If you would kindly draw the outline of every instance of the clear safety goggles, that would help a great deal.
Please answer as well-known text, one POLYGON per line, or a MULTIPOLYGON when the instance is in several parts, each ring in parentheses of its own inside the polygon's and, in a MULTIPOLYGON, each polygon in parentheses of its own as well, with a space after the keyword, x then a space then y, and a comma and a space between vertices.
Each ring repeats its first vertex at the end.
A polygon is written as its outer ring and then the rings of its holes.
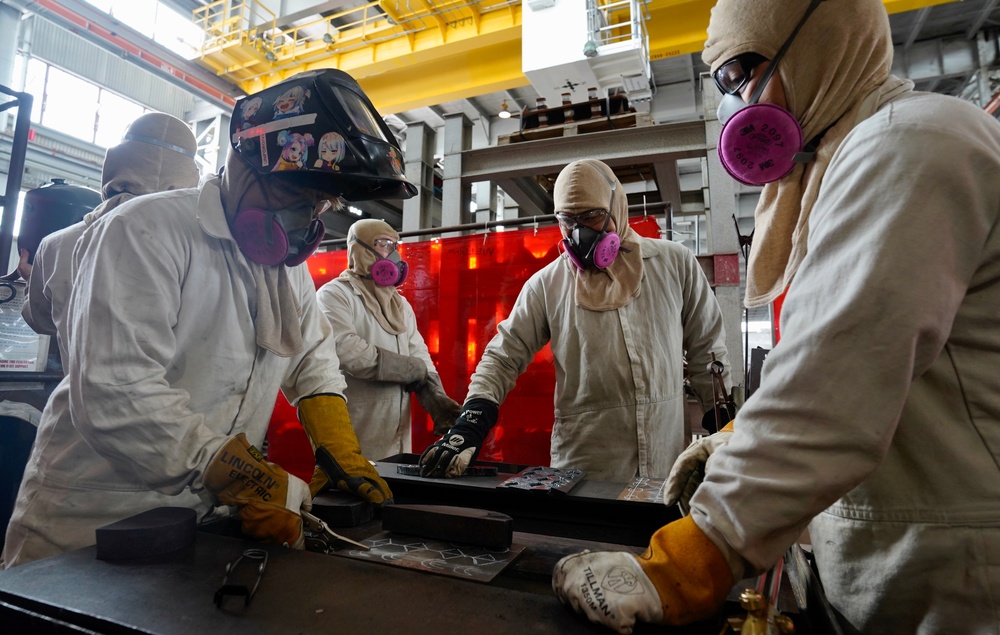
POLYGON ((373 246, 378 250, 383 250, 390 253, 396 250, 399 242, 390 239, 380 238, 373 241, 373 246))
POLYGON ((602 222, 607 218, 609 214, 608 210, 602 209, 594 209, 575 214, 559 213, 555 213, 557 221, 566 228, 570 229, 578 225, 590 226, 602 222))

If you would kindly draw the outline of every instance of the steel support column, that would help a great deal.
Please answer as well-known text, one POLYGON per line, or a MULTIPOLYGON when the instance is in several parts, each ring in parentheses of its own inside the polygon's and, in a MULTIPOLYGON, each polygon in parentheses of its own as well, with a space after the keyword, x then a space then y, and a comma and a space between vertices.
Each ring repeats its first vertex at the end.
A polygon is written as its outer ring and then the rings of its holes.
MULTIPOLYGON (((718 92, 706 75, 703 79, 704 128, 708 147, 706 158, 707 170, 703 171, 706 223, 708 230, 708 250, 710 254, 736 254, 740 252, 738 238, 732 220, 737 210, 737 193, 736 182, 725 171, 718 157, 717 146, 722 127, 717 118, 718 92)), ((743 339, 741 331, 743 308, 739 286, 720 286, 715 287, 716 297, 722 311, 726 336, 726 346, 730 362, 730 377, 733 386, 745 384, 744 371, 743 339)))
POLYGON ((434 152, 436 144, 434 129, 420 121, 407 126, 406 134, 405 163, 404 169, 407 179, 417 186, 417 195, 403 201, 403 209, 402 230, 406 232, 433 226, 433 204, 434 152))
POLYGON ((464 158, 472 143, 472 122, 463 112, 445 115, 445 122, 442 207, 441 221, 443 226, 459 225, 469 217, 465 214, 470 210, 471 198, 471 182, 491 179, 482 179, 466 180, 463 176, 464 158))

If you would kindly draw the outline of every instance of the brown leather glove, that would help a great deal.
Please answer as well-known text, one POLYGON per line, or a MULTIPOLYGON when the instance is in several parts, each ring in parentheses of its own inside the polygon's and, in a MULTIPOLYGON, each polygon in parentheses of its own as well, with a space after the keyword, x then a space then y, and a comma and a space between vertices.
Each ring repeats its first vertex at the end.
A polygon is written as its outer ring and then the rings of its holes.
POLYGON ((431 373, 425 382, 418 387, 415 394, 423 407, 431 417, 434 423, 433 431, 435 435, 441 436, 453 427, 462 410, 462 405, 450 398, 444 390, 439 377, 436 373, 431 373))
POLYGON ((241 433, 228 440, 210 461, 203 477, 204 486, 220 504, 236 506, 241 520, 243 532, 251 537, 300 549, 305 545, 299 509, 310 510, 312 497, 306 483, 275 464, 267 462, 259 451, 247 441, 245 434, 241 433))
MULTIPOLYGON (((382 479, 369 461, 361 454, 360 445, 351 423, 345 400, 339 395, 322 394, 302 399, 299 403, 299 417, 316 453, 317 469, 321 469, 331 484, 344 491, 351 492, 375 504, 380 504, 392 500, 392 493, 387 483, 382 479)), ((325 485, 315 472, 309 488, 314 491, 319 491, 325 485)))

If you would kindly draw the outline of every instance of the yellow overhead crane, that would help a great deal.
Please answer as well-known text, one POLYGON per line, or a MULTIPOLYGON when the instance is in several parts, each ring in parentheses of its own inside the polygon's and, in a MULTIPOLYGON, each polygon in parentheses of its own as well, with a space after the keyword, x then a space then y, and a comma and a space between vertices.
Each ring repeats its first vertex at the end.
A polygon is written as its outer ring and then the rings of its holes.
MULTIPOLYGON (((271 86, 296 73, 312 69, 339 68, 357 79, 381 113, 386 114, 528 85, 521 63, 521 0, 377 0, 329 15, 307 24, 279 29, 280 18, 255 0, 218 0, 194 11, 193 20, 205 32, 198 62, 249 93, 271 86)), ((650 60, 699 52, 703 46, 713 0, 647 0, 650 60)), ((882 0, 892 14, 944 3, 952 0, 882 0)), ((598 0, 600 6, 612 0, 598 0)))

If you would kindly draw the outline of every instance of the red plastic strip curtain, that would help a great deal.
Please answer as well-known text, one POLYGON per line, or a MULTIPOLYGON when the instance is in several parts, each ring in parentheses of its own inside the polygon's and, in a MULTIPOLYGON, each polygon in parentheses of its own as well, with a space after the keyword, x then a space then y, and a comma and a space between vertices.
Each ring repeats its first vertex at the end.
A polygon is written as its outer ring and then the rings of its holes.
MULTIPOLYGON (((398 247, 409 266, 408 278, 400 289, 415 311, 418 328, 424 338, 448 394, 461 403, 465 397, 471 376, 486 346, 497 332, 497 325, 508 315, 525 280, 559 256, 558 243, 562 239, 557 226, 403 243, 398 247)), ((479 457, 484 460, 536 465, 549 464, 549 439, 553 422, 555 373, 549 346, 538 352, 500 408, 498 424, 479 457)), ((291 424, 295 413, 281 397, 269 435, 270 457, 277 462, 294 461, 298 471, 313 471, 307 443, 304 449, 306 456, 294 458, 298 451, 291 451, 279 437, 298 435, 278 435, 277 428, 291 424)), ((317 288, 339 275, 347 267, 347 251, 318 253, 306 261, 317 288)), ((414 397, 412 404, 412 452, 419 453, 437 438, 432 434, 432 421, 414 397)), ((659 237, 659 227, 654 217, 637 217, 629 223, 642 236, 659 237)), ((304 443, 304 436, 293 443, 304 443)))

